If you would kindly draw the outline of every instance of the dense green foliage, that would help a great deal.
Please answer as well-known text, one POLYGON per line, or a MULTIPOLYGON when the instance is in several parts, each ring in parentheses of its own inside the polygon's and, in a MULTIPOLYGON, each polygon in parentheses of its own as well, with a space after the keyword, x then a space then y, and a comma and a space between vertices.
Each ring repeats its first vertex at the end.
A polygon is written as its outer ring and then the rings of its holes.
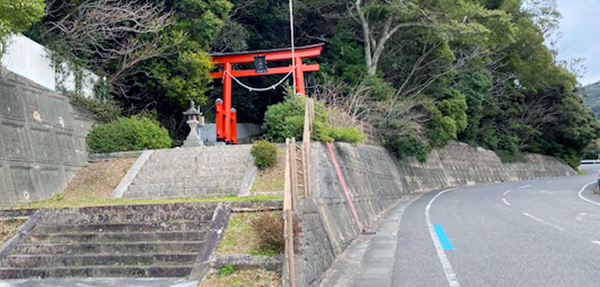
POLYGON ((259 169, 264 170, 277 164, 277 149, 276 145, 266 140, 261 140, 254 142, 251 150, 251 154, 253 155, 255 164, 259 169))
POLYGON ((580 92, 584 98, 584 102, 594 113, 597 119, 600 119, 600 82, 588 85, 582 88, 580 92))
POLYGON ((151 149, 162 149, 171 147, 171 140, 166 129, 161 127, 158 122, 147 118, 141 118, 137 116, 133 116, 129 118, 122 118, 106 123, 98 124, 93 127, 86 139, 90 153, 103 153, 125 151, 131 151, 151 149))
MULTIPOLYGON (((325 43, 323 54, 318 60, 322 66, 320 72, 308 74, 309 93, 318 93, 325 102, 319 106, 332 105, 375 130, 382 143, 399 157, 412 156, 424 159, 431 150, 442 147, 452 140, 458 140, 497 151, 504 159, 516 160, 529 151, 560 157, 574 165, 592 141, 600 136, 600 126, 577 92, 577 78, 556 59, 556 52, 543 43, 557 26, 560 15, 553 7, 554 0, 468 0, 446 1, 414 0, 305 0, 295 2, 296 46, 325 43)), ((28 35, 56 50, 59 55, 108 78, 112 86, 110 96, 120 103, 127 115, 156 108, 159 119, 175 138, 186 135, 181 113, 191 98, 201 104, 209 120, 214 110, 212 102, 220 93, 220 82, 215 80, 215 92, 207 93, 211 88, 209 52, 222 52, 289 47, 288 0, 169 0, 115 1, 121 5, 155 5, 160 13, 146 20, 156 28, 147 31, 120 33, 116 37, 100 38, 99 46, 111 49, 134 43, 134 52, 107 58, 83 37, 72 39, 72 35, 54 27, 66 19, 93 14, 82 4, 101 0, 65 0, 66 5, 58 7, 39 24, 29 30, 28 35), (150 56, 141 52, 145 47, 154 47, 150 56)), ((269 140, 280 141, 290 136, 301 137, 304 104, 290 96, 282 103, 266 108, 269 103, 281 101, 280 90, 270 93, 247 92, 234 85, 234 106, 238 109, 241 121, 260 122, 265 112, 264 123, 269 140)), ((314 139, 359 141, 362 136, 349 129, 332 131, 326 114, 317 112, 314 139)), ((244 78, 245 82, 258 87, 269 86, 279 78, 275 76, 244 78)), ((113 25, 135 27, 135 22, 125 21, 113 25)), ((289 65, 283 61, 269 65, 289 65)))
POLYGON ((72 103, 86 111, 90 112, 93 117, 98 120, 102 122, 106 122, 110 121, 115 120, 119 117, 122 111, 117 102, 109 99, 99 99, 95 98, 87 97, 78 93, 65 91, 64 94, 70 99, 72 103))
POLYGON ((231 8, 231 4, 225 0, 143 0, 139 1, 117 0, 66 0, 51 2, 49 9, 52 13, 46 15, 41 23, 30 28, 26 35, 55 51, 55 61, 66 59, 75 66, 88 69, 101 76, 106 77, 112 86, 111 93, 112 98, 120 103, 126 115, 136 114, 146 110, 157 110, 159 120, 170 129, 171 134, 183 139, 186 133, 181 114, 188 107, 190 100, 203 105, 207 100, 206 94, 213 80, 208 76, 212 67, 209 54, 210 47, 221 28, 231 8))
MULTIPOLYGON (((544 36, 556 27, 559 14, 552 8, 552 1, 485 0, 438 1, 416 0, 383 1, 377 0, 347 1, 306 0, 296 3, 296 43, 300 45, 326 42, 320 76, 326 75, 345 85, 331 104, 338 104, 343 101, 362 104, 351 106, 358 118, 376 127, 384 144, 399 156, 416 156, 423 160, 432 148, 442 147, 450 140, 459 140, 497 151, 506 159, 518 159, 525 152, 535 152, 560 157, 574 165, 590 141, 599 137, 600 127, 576 93, 577 79, 555 59, 556 52, 544 45, 544 36)), ((258 0, 254 1, 232 0, 234 7, 243 6, 231 19, 242 25, 248 36, 244 41, 249 48, 286 47, 290 39, 281 36, 289 33, 285 11, 288 1, 258 0)), ((317 82, 324 82, 317 75, 317 82)))
MULTIPOLYGON (((2 43, 6 36, 12 33, 16 33, 21 32, 29 28, 29 26, 39 20, 43 17, 45 4, 43 0, 0 0, 0 43, 2 43)), ((0 45, 0 56, 2 53, 2 48, 0 45)))
MULTIPOLYGON (((283 102, 270 106, 265 114, 265 121, 262 128, 266 131, 265 137, 276 142, 285 142, 286 138, 294 137, 298 139, 302 139, 305 113, 305 100, 300 96, 291 94, 286 96, 283 102)), ((315 100, 315 117, 313 123, 313 130, 312 139, 322 141, 333 141, 335 140, 345 142, 356 143, 364 139, 365 137, 360 130, 350 127, 341 128, 333 127, 328 121, 328 112, 323 103, 315 100)))

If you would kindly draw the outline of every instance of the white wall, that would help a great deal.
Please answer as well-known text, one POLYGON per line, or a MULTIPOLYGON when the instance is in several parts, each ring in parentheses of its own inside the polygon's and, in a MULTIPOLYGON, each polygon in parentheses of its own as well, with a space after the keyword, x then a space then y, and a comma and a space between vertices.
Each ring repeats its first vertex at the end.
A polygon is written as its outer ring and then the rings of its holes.
MULTIPOLYGON (((247 139, 261 135, 263 132, 260 125, 256 124, 246 123, 237 123, 237 138, 239 142, 245 142, 247 139)), ((197 127, 202 140, 206 142, 212 143, 216 143, 216 124, 212 123, 207 123, 203 128, 197 127)))
MULTIPOLYGON (((67 71, 65 75, 58 73, 52 64, 50 54, 45 47, 24 36, 19 34, 11 35, 7 40, 1 62, 2 67, 7 70, 33 81, 42 86, 54 91, 58 90, 61 83, 68 91, 74 91, 76 87, 75 76, 73 72, 68 69, 66 64, 62 64, 63 70, 67 71)), ((93 96, 93 86, 100 77, 84 69, 82 83, 82 93, 87 96, 93 96)))

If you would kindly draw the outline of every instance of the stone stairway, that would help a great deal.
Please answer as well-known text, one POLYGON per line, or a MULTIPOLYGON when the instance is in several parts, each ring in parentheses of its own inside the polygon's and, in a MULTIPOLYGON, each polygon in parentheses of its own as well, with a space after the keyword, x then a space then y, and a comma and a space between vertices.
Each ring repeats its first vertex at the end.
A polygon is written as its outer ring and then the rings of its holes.
POLYGON ((217 203, 177 203, 166 205, 143 205, 77 208, 49 210, 38 224, 12 251, 0 264, 0 279, 35 278, 94 277, 186 277, 191 273, 209 228, 217 203))
POLYGON ((218 146, 161 150, 156 150, 144 165, 124 194, 124 197, 137 198, 176 198, 237 195, 248 193, 256 169, 253 163, 253 159, 250 153, 251 145, 229 145, 227 146, 218 146))

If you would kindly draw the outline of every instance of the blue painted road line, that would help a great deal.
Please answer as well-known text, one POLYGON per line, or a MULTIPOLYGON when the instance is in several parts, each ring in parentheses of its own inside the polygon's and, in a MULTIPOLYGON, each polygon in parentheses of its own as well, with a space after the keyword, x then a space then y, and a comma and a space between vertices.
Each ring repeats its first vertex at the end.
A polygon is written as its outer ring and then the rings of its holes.
POLYGON ((453 250, 454 248, 449 239, 443 230, 441 225, 433 225, 435 231, 440 242, 441 243, 444 250, 453 250))

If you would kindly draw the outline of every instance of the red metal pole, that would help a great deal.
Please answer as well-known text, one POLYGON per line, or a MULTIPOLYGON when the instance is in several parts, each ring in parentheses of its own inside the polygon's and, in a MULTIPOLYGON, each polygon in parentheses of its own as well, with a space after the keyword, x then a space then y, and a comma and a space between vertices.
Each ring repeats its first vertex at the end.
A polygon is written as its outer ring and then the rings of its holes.
POLYGON ((354 205, 353 200, 340 167, 337 159, 330 143, 326 142, 328 149, 338 177, 348 204, 351 210, 352 215, 356 225, 360 232, 364 232, 364 227, 361 222, 359 218, 357 210, 354 205))
POLYGON ((296 62, 296 69, 295 73, 296 81, 296 93, 306 96, 305 84, 304 79, 304 72, 302 68, 302 58, 300 57, 296 57, 295 64, 296 62))
POLYGON ((225 70, 223 81, 223 107, 225 114, 224 125, 225 123, 224 132, 224 141, 229 142, 232 140, 231 135, 231 110, 232 102, 231 98, 232 90, 232 81, 231 76, 229 73, 232 69, 232 64, 228 62, 223 64, 225 70))
POLYGON ((232 144, 237 144, 237 112, 235 108, 231 108, 231 140, 232 144))
POLYGON ((216 117, 215 121, 216 125, 216 135, 217 141, 222 140, 224 136, 223 129, 223 103, 222 99, 217 99, 215 104, 216 112, 216 117))

